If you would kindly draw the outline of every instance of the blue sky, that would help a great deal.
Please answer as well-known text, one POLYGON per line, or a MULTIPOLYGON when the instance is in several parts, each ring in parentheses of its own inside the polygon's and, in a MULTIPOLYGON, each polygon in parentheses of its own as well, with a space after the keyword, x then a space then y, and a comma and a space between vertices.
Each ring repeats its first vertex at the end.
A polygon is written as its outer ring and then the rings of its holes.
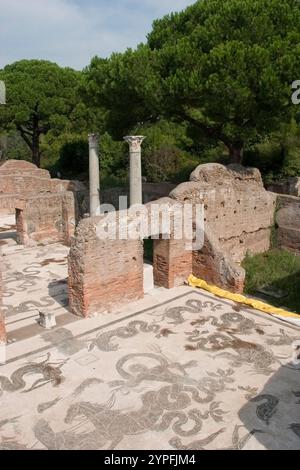
POLYGON ((172 11, 178 11, 192 4, 195 0, 69 0, 0 0, 0 68, 17 60, 37 58, 50 60, 64 66, 69 66, 80 69, 89 64, 91 58, 95 55, 106 57, 114 51, 122 51, 129 47, 134 47, 139 43, 144 41, 147 33, 151 30, 152 21, 172 11))

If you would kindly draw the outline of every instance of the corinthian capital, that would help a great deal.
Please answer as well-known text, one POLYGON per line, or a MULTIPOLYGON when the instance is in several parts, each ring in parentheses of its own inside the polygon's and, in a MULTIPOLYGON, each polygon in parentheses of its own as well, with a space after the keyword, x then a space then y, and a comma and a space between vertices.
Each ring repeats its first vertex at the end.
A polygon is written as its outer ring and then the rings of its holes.
POLYGON ((94 133, 92 133, 88 135, 89 145, 90 149, 97 149, 98 147, 99 135, 94 133))
POLYGON ((125 139, 124 140, 129 143, 130 149, 130 151, 135 152, 137 152, 141 150, 141 145, 143 141, 146 138, 143 136, 127 136, 123 138, 125 139))

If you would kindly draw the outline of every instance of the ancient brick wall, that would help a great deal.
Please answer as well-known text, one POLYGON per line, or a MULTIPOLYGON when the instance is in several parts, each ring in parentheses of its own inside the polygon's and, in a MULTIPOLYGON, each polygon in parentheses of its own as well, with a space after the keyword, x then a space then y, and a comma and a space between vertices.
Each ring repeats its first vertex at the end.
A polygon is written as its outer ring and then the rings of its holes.
POLYGON ((86 188, 83 184, 77 181, 62 180, 49 177, 50 173, 46 170, 37 168, 34 164, 20 160, 8 160, 0 165, 0 214, 15 214, 16 204, 20 197, 25 198, 30 198, 39 194, 46 194, 50 193, 55 194, 68 191, 73 193, 75 201, 76 219, 78 220, 88 209, 88 196, 86 188))
POLYGON ((32 163, 22 160, 15 160, 10 160, 0 162, 0 176, 17 175, 26 175, 37 176, 42 178, 46 178, 50 179, 50 173, 46 170, 40 169, 32 163))
POLYGON ((72 241, 69 257, 69 280, 68 278, 70 310, 74 313, 85 317, 96 313, 101 313, 109 311, 117 306, 143 297, 143 255, 142 240, 103 240, 97 237, 96 228, 98 224, 106 224, 106 217, 100 217, 83 219, 79 224, 76 230, 76 236, 72 241))
MULTIPOLYGON (((1 264, 0 266, 0 366, 2 362, 3 364, 5 358, 2 357, 6 342, 5 317, 4 316, 2 307, 3 303, 3 288, 2 275, 1 264)), ((1 257, 1 252, 0 255, 1 257)))
MULTIPOLYGON (((192 273, 208 282, 235 292, 243 292, 245 272, 239 264, 247 253, 259 253, 269 249, 271 241, 271 233, 274 222, 276 195, 265 190, 258 170, 234 166, 225 167, 217 164, 199 165, 191 176, 191 181, 180 185, 171 192, 170 197, 165 197, 143 206, 145 212, 143 222, 148 221, 148 229, 143 234, 144 239, 154 235, 153 267, 155 284, 169 288, 182 284, 192 273), (204 234, 202 246, 191 245, 191 240, 185 240, 185 236, 176 239, 173 225, 168 233, 168 240, 162 224, 155 228, 151 224, 153 207, 163 204, 172 221, 178 220, 175 214, 188 206, 189 202, 193 210, 190 216, 194 228, 200 221, 195 219, 195 208, 198 203, 204 210, 201 229, 204 234), (191 249, 186 249, 188 242, 191 249)), ((69 283, 70 305, 73 312, 80 315, 87 316, 96 312, 103 312, 114 306, 143 296, 143 259, 142 242, 138 240, 121 240, 116 233, 115 239, 107 240, 99 239, 96 233, 98 225, 109 232, 114 225, 109 216, 82 220, 76 232, 76 236, 72 242, 69 260, 69 283)), ((118 218, 122 220, 122 225, 130 227, 136 223, 136 217, 124 211, 118 213, 118 218)))
POLYGON ((66 244, 70 244, 71 238, 74 234, 75 228, 75 205, 73 193, 69 192, 63 192, 55 194, 41 194, 37 196, 16 200, 16 217, 17 235, 18 243, 28 246, 32 246, 41 243, 46 244, 60 242, 66 244))
MULTIPOLYGON (((169 198, 164 198, 143 207, 144 211, 139 219, 132 213, 126 211, 116 212, 114 222, 109 214, 99 217, 83 219, 77 227, 75 237, 72 241, 69 259, 69 297, 71 310, 78 315, 89 316, 96 312, 101 313, 133 300, 142 298, 144 294, 143 287, 144 266, 143 259, 143 238, 148 238, 152 235, 158 236, 163 233, 161 220, 158 216, 158 224, 151 225, 151 209, 153 205, 164 203, 172 218, 179 205, 169 198), (144 228, 143 236, 139 239, 135 239, 140 223, 144 228), (121 239, 120 232, 125 227, 129 235, 127 239, 121 239), (110 240, 98 235, 100 228, 102 233, 111 233, 110 240)), ((154 241, 153 265, 155 285, 169 288, 174 287, 184 283, 192 271, 192 253, 187 241, 174 239, 174 224, 168 240, 161 237, 154 241)))
POLYGON ((180 185, 170 193, 170 197, 182 202, 204 203, 205 226, 216 239, 224 252, 230 254, 234 262, 241 262, 248 252, 253 254, 263 252, 270 248, 271 229, 274 224, 274 214, 276 202, 276 195, 265 190, 259 170, 233 165, 227 167, 217 164, 207 164, 198 166, 191 176, 191 181, 180 185))
POLYGON ((46 170, 38 169, 34 164, 21 160, 9 160, 4 162, 0 166, 0 213, 6 214, 15 212, 15 203, 20 195, 24 197, 33 195, 39 192, 51 192, 51 184, 50 173, 46 170))
POLYGON ((192 252, 186 249, 184 241, 169 239, 171 240, 165 240, 161 239, 159 240, 154 240, 153 265, 154 282, 156 286, 161 286, 167 288, 172 288, 184 284, 188 277, 192 272, 192 252))
POLYGON ((300 198, 291 196, 284 195, 280 195, 277 199, 276 224, 277 226, 277 241, 279 246, 294 252, 300 254, 300 198))

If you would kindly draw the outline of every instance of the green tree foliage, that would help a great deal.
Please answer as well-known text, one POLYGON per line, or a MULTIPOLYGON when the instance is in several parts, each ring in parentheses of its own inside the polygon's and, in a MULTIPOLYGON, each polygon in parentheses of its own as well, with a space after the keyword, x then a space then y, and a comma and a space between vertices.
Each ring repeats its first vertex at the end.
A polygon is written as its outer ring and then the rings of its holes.
POLYGON ((116 115, 120 118, 119 129, 132 126, 134 122, 154 121, 158 116, 164 116, 188 123, 198 131, 199 135, 209 141, 220 142, 226 146, 232 161, 241 162, 245 146, 258 142, 271 133, 279 129, 283 122, 289 122, 296 108, 291 104, 291 83, 300 76, 300 4, 298 0, 200 0, 180 13, 172 14, 154 22, 153 31, 148 35, 148 44, 139 46, 136 51, 129 50, 123 54, 115 54, 108 60, 94 59, 87 73, 87 88, 93 96, 107 107, 109 122, 115 122, 116 115))
POLYGON ((245 144, 258 141, 269 133, 279 129, 283 122, 289 122, 295 109, 291 102, 291 82, 300 75, 300 3, 296 0, 203 0, 196 3, 181 13, 168 16, 154 23, 154 28, 148 39, 149 46, 157 58, 162 107, 172 114, 179 116, 197 126, 202 133, 222 142, 227 146, 233 161, 241 162, 245 144))
POLYGON ((30 150, 16 130, 12 130, 9 132, 2 132, 0 135, 0 160, 14 159, 19 160, 23 160, 30 161, 31 157, 30 150))
POLYGON ((86 126, 89 119, 89 111, 79 98, 78 89, 81 82, 81 73, 68 68, 62 68, 55 64, 47 61, 31 60, 23 60, 7 66, 0 73, 0 79, 5 81, 7 90, 7 105, 0 108, 0 125, 2 129, 16 129, 19 133, 30 150, 33 163, 40 166, 41 160, 41 141, 44 135, 50 140, 54 141, 60 133, 68 131, 76 131, 86 126))
MULTIPOLYGON (((83 136, 69 135, 69 136, 63 134, 59 152, 59 158, 54 166, 53 170, 61 172, 65 176, 73 176, 80 177, 84 179, 88 178, 89 160, 89 149, 87 140, 83 136)), ((99 144, 99 152, 102 183, 107 180, 112 182, 113 186, 124 179, 127 173, 128 159, 128 147, 126 143, 122 141, 116 141, 106 132, 100 137, 99 144)))
POLYGON ((143 143, 143 174, 149 182, 172 181, 180 182, 187 179, 192 171, 199 162, 198 157, 193 155, 193 143, 192 139, 188 137, 186 126, 169 121, 164 120, 160 120, 155 123, 136 127, 133 131, 134 134, 143 134, 146 138, 143 143))
POLYGON ((151 52, 148 47, 144 45, 140 45, 135 52, 130 48, 123 54, 119 53, 115 53, 108 59, 104 59, 97 57, 93 59, 90 65, 85 71, 85 92, 83 93, 86 102, 97 107, 102 107, 106 110, 105 123, 107 131, 115 138, 120 139, 130 131, 138 124, 142 124, 146 122, 155 122, 158 114, 154 112, 153 101, 153 94, 149 91, 147 94, 148 87, 152 87, 155 80, 155 72, 152 65, 152 57, 151 52), (149 96, 149 102, 146 101, 149 96))

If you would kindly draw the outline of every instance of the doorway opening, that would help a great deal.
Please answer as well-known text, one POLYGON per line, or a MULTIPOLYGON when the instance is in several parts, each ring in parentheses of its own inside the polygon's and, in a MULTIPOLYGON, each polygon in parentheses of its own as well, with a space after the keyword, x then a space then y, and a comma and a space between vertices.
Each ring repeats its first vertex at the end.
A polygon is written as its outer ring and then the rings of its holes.
POLYGON ((150 237, 145 239, 144 240, 144 253, 143 266, 144 288, 144 294, 146 294, 150 292, 154 289, 154 278, 153 259, 154 243, 153 239, 150 237))

